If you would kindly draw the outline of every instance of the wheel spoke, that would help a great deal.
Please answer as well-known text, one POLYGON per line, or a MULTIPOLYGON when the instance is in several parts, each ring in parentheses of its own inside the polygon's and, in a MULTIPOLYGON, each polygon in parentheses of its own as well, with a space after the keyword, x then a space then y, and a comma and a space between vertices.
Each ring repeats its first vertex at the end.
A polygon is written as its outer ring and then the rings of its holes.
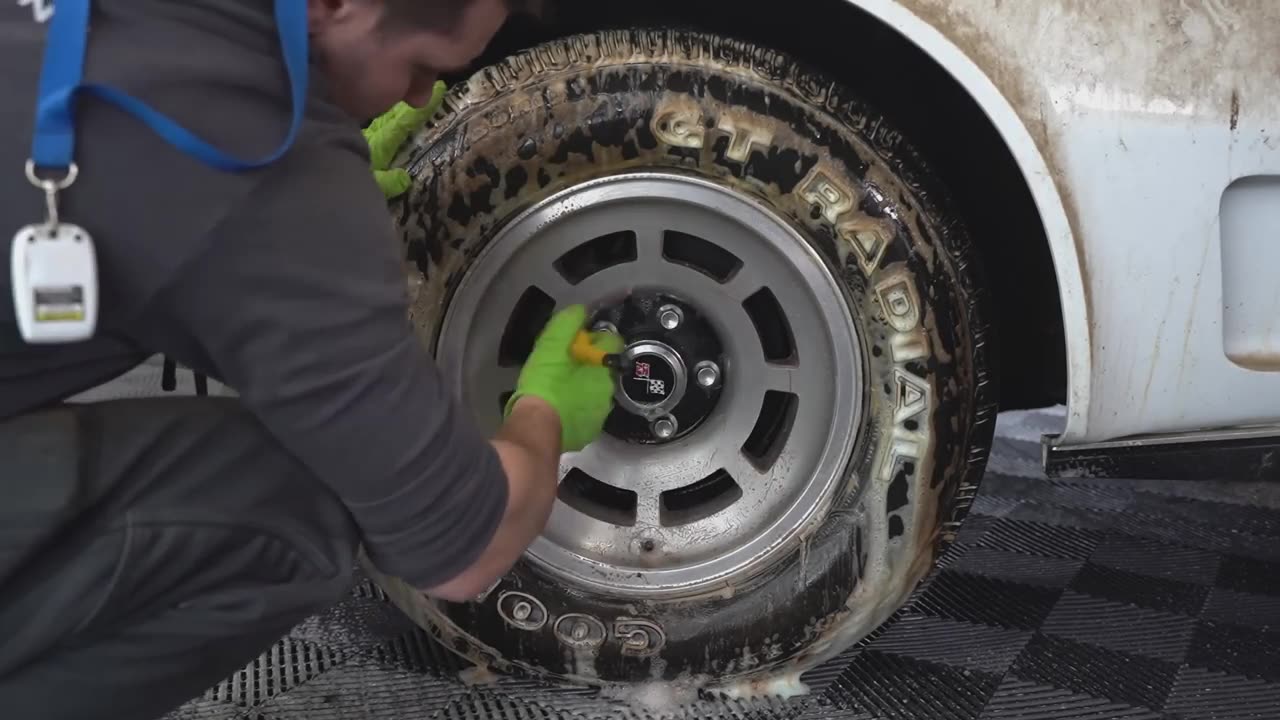
MULTIPOLYGON (((804 378, 798 368, 776 365, 759 359, 736 368, 730 380, 734 385, 722 426, 716 430, 723 445, 732 448, 745 465, 741 469, 731 460, 727 469, 737 478, 737 473, 760 474, 755 465, 745 458, 740 458, 740 450, 756 430, 756 426, 763 412, 778 412, 777 397, 768 402, 770 392, 796 396, 793 401, 803 406, 807 401, 804 378)), ((821 433, 820 419, 807 417, 803 412, 797 412, 786 435, 779 437, 784 443, 794 432, 821 433)))
POLYGON ((636 492, 635 523, 637 527, 657 527, 660 523, 659 508, 661 491, 665 488, 650 475, 654 472, 662 473, 662 469, 649 464, 620 462, 616 455, 617 448, 607 447, 612 444, 608 438, 602 438, 580 452, 562 454, 558 474, 562 480, 571 470, 575 469, 611 486, 636 492))
POLYGON ((735 396, 731 401, 724 424, 717 432, 722 439, 720 444, 726 447, 732 447, 735 452, 745 443, 750 436, 755 426, 760 413, 764 395, 762 391, 736 391, 735 396))
POLYGON ((655 225, 647 225, 635 229, 636 241, 637 261, 627 269, 638 276, 649 276, 656 273, 661 273, 664 267, 668 264, 662 255, 664 234, 662 229, 655 225))
POLYGON ((521 278, 526 286, 533 286, 545 293, 559 304, 564 303, 572 293, 571 286, 555 268, 549 265, 538 266, 531 275, 521 278))
POLYGON ((798 365, 787 365, 770 362, 761 355, 753 330, 746 347, 750 348, 755 352, 744 352, 738 355, 738 359, 733 371, 733 380, 737 391, 757 392, 761 394, 768 390, 773 390, 801 395, 819 379, 806 376, 802 367, 798 365))
POLYGON ((660 510, 661 496, 653 486, 643 485, 637 493, 636 518, 636 527, 644 528, 660 526, 660 510))
POLYGON ((730 355, 734 360, 735 368, 731 373, 739 384, 744 380, 753 384, 758 384, 760 378, 758 364, 764 362, 756 327, 743 306, 726 308, 719 314, 724 325, 723 336, 730 348, 730 355))
POLYGON ((771 468, 762 471, 743 454, 739 451, 724 469, 732 476, 742 493, 742 498, 737 502, 744 503, 749 507, 761 505, 769 501, 783 486, 782 478, 771 468))
POLYGON ((795 381, 796 375, 800 372, 799 368, 795 367, 763 362, 761 375, 763 379, 762 386, 767 390, 773 390, 798 394, 795 381))
POLYGON ((575 302, 596 302, 603 298, 611 298, 619 296, 620 292, 631 286, 635 281, 635 263, 627 263, 603 270, 592 275, 573 288, 570 297, 575 302))
POLYGON ((593 444, 580 451, 571 453, 565 453, 561 455, 559 466, 560 477, 562 480, 571 469, 576 468, 592 476, 608 482, 612 482, 609 464, 601 452, 598 444, 593 444))
POLYGON ((749 267, 745 266, 726 283, 722 287, 722 291, 736 303, 741 303, 767 284, 749 267))

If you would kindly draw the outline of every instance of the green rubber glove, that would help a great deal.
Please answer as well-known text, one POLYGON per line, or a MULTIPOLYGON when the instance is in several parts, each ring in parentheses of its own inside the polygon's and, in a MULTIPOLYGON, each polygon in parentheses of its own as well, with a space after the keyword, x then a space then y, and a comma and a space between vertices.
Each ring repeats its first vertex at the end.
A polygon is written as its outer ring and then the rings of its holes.
POLYGON ((446 88, 444 81, 437 81, 434 86, 432 98, 423 108, 415 108, 403 102, 398 103, 385 113, 373 120, 363 132, 370 151, 372 169, 376 181, 388 201, 406 192, 412 180, 404 168, 389 169, 389 165, 409 136, 423 125, 439 108, 443 100, 446 88))
MULTIPOLYGON (((582 449, 599 436, 612 406, 614 383, 611 369, 581 364, 571 356, 570 349, 577 333, 583 328, 586 318, 586 310, 581 304, 564 308, 555 314, 541 332, 528 359, 522 368, 515 392, 506 405, 505 413, 509 414, 517 399, 524 396, 537 396, 549 404, 559 413, 562 429, 562 452, 574 452, 582 449)), ((623 340, 615 333, 591 333, 594 345, 609 352, 621 352, 623 340)))

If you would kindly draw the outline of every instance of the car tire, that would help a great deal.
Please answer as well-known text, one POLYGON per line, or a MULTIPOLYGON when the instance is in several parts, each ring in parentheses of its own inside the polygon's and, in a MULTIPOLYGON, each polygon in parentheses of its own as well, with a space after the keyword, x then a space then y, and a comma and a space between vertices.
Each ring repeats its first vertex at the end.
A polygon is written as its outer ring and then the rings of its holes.
POLYGON ((663 29, 604 31, 559 39, 509 57, 451 88, 439 115, 409 143, 397 161, 413 175, 413 188, 391 208, 405 248, 411 288, 413 322, 425 343, 435 348, 452 296, 496 236, 525 210, 557 193, 630 173, 660 172, 686 176, 726 189, 781 218, 810 246, 837 278, 860 342, 859 424, 851 440, 840 482, 811 521, 762 567, 711 590, 654 598, 575 587, 526 558, 484 596, 466 604, 428 600, 397 579, 367 568, 400 608, 457 652, 500 671, 515 669, 590 684, 682 679, 695 685, 742 686, 783 672, 805 669, 870 633, 893 613, 928 574, 965 515, 984 468, 995 420, 995 391, 977 256, 933 172, 887 119, 833 79, 766 47, 696 32, 663 29))

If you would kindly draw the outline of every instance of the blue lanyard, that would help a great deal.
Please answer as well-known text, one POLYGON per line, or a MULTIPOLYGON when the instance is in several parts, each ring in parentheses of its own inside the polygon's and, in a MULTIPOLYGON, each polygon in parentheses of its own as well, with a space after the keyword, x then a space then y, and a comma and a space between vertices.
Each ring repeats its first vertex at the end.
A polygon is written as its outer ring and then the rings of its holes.
POLYGON ((259 168, 278 160, 293 145, 304 115, 308 77, 306 0, 274 0, 275 14, 285 65, 291 85, 293 116, 289 132, 279 148, 264 158, 248 161, 233 157, 210 145, 160 113, 132 97, 109 87, 81 82, 89 27, 89 0, 57 0, 54 15, 49 25, 39 87, 31 158, 36 169, 72 171, 75 141, 73 101, 77 92, 82 91, 112 103, 140 120, 177 149, 221 170, 238 171, 259 168))

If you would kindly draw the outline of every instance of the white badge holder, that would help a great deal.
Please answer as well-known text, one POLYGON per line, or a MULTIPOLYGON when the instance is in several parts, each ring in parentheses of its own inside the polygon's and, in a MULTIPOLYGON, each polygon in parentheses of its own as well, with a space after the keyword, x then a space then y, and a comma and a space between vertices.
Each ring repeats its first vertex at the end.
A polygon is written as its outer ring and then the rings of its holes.
POLYGON ((93 335, 97 323, 99 292, 96 253, 91 235, 79 226, 58 221, 57 193, 75 181, 77 169, 72 163, 66 177, 59 181, 39 179, 31 162, 27 163, 27 178, 46 193, 47 217, 45 223, 28 225, 19 230, 14 237, 11 252, 11 266, 13 297, 19 329, 25 341, 32 344, 68 343, 86 340, 93 335))

